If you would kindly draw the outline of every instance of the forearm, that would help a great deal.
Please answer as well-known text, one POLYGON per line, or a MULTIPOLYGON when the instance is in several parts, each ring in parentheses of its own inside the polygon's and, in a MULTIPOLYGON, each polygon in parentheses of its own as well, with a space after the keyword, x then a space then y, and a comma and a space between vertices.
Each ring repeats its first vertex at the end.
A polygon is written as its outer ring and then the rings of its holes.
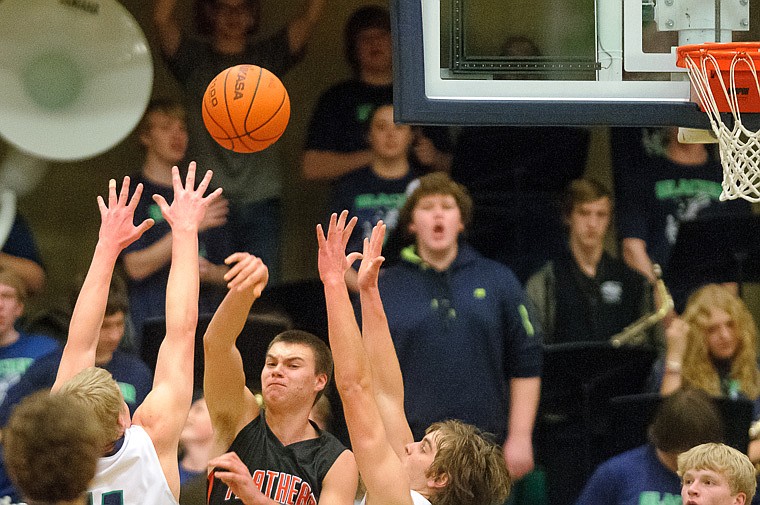
POLYGON ((197 324, 199 288, 198 247, 197 229, 182 229, 173 231, 172 240, 171 263, 167 285, 166 300, 166 321, 167 339, 176 336, 183 339, 189 332, 194 335, 197 324))
POLYGON ((510 386, 509 437, 532 437, 537 409, 538 408, 540 393, 540 377, 530 377, 528 378, 511 378, 510 386))
POLYGON ((96 246, 92 261, 76 302, 69 325, 69 332, 54 386, 52 391, 57 391, 63 383, 84 369, 95 364, 96 349, 105 312, 110 284, 113 272, 120 250, 116 245, 99 241, 96 246))
POLYGON ((180 29, 174 14, 176 0, 155 0, 153 18, 157 31, 162 50, 165 54, 170 56, 174 54, 178 48, 180 39, 180 29))
POLYGON ((372 159, 372 153, 368 150, 356 151, 348 153, 343 153, 335 151, 317 150, 307 150, 303 157, 303 177, 308 180, 331 180, 339 177, 371 163, 372 159))
POLYGON ((30 294, 35 294, 40 293, 43 289, 45 284, 46 276, 44 269, 36 262, 26 258, 23 258, 4 253, 0 253, 0 269, 6 269, 11 270, 19 276, 25 283, 30 294))
POLYGON ((437 151, 435 158, 431 167, 435 171, 441 171, 447 173, 451 173, 451 167, 453 159, 453 154, 448 152, 441 151, 437 151))
POLYGON ((668 395, 680 389, 683 383, 682 374, 682 365, 683 359, 682 357, 666 351, 663 375, 660 387, 660 395, 668 395))
POLYGON ((124 257, 124 264, 125 270, 130 279, 138 281, 143 280, 166 266, 171 261, 172 251, 172 235, 170 231, 160 239, 146 248, 128 253, 124 257))
POLYGON ((372 363, 371 372, 376 392, 403 404, 404 398, 404 388, 402 374, 397 357, 379 291, 376 286, 360 290, 363 332, 363 344, 370 362, 372 363))
POLYGON ((325 282, 324 287, 328 320, 328 329, 329 339, 335 365, 335 375, 336 385, 341 392, 357 387, 368 387, 371 379, 371 370, 368 358, 364 350, 361 337, 345 283, 341 280, 330 282, 325 282))
POLYGON ((204 340, 206 347, 231 349, 235 347, 237 338, 243 329, 253 303, 257 298, 252 290, 247 290, 242 293, 233 291, 229 291, 217 309, 210 323, 204 340))
POLYGON ((202 271, 201 280, 202 283, 212 284, 218 286, 225 286, 226 282, 224 276, 230 269, 225 265, 209 264, 206 269, 202 271))
POLYGON ((289 47, 291 54, 298 54, 305 46, 312 33, 314 28, 320 17, 324 8, 325 0, 308 0, 304 11, 302 15, 292 20, 288 27, 288 37, 289 47))
POLYGON ((622 242, 623 258, 626 264, 631 268, 639 272, 647 278, 650 282, 654 282, 656 278, 654 271, 652 262, 646 250, 646 242, 638 238, 625 238, 622 242))

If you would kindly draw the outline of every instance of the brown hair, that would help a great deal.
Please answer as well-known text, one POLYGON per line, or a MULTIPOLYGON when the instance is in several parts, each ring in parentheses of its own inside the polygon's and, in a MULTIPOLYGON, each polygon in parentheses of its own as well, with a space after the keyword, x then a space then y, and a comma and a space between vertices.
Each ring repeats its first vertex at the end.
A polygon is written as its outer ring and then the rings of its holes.
POLYGON ((466 188, 462 185, 452 180, 445 172, 433 172, 419 178, 417 186, 409 196, 400 210, 397 230, 401 233, 406 244, 414 242, 414 238, 409 229, 414 209, 422 198, 431 195, 445 195, 454 197, 460 211, 462 222, 466 230, 472 220, 473 202, 466 188))
MULTIPOLYGON (((214 11, 217 7, 218 0, 197 0, 194 4, 194 18, 196 31, 199 35, 208 36, 212 34, 214 29, 214 11)), ((249 35, 254 35, 258 30, 260 26, 261 14, 261 0, 245 0, 253 19, 253 23, 248 32, 249 35)))
MULTIPOLYGON (((324 387, 326 388, 332 378, 333 368, 333 361, 331 351, 325 342, 311 333, 300 330, 287 330, 277 335, 269 344, 267 348, 267 353, 275 343, 300 344, 309 347, 312 351, 315 361, 315 375, 324 374, 328 377, 324 387)), ((315 399, 315 404, 324 393, 324 389, 319 391, 315 399)))
POLYGON ((566 190, 564 195, 562 209, 563 217, 567 219, 576 207, 576 206, 606 198, 612 203, 611 192, 603 185, 595 179, 587 178, 582 178, 571 181, 566 190))
POLYGON ((344 27, 344 47, 345 57, 355 76, 359 75, 361 70, 356 50, 360 33, 366 30, 375 28, 391 32, 390 17, 389 11, 386 8, 379 5, 365 5, 355 10, 348 19, 344 27))
POLYGON ((33 394, 22 401, 14 410, 3 432, 4 458, 9 475, 27 499, 52 503, 75 500, 83 495, 95 474, 97 461, 102 454, 105 438, 89 406, 77 399, 64 394, 50 394, 46 391, 33 394))
POLYGON ((153 98, 149 103, 136 129, 138 137, 145 134, 149 131, 153 113, 161 113, 186 121, 186 110, 182 103, 176 100, 169 98, 153 98))
POLYGON ((475 427, 457 420, 449 420, 432 424, 425 433, 436 432, 437 452, 433 462, 427 471, 427 478, 446 477, 446 485, 429 499, 432 505, 487 505, 503 503, 510 493, 511 481, 501 449, 498 445, 486 440, 481 432, 475 427))
POLYGON ((700 444, 710 442, 723 442, 723 435, 722 420, 716 407, 707 393, 694 389, 684 389, 676 391, 664 399, 658 410, 656 415, 648 430, 649 440, 652 445, 661 451, 673 453, 680 453, 700 444))
POLYGON ((8 286, 12 288, 16 291, 16 296, 19 302, 23 304, 27 301, 28 295, 27 287, 23 279, 10 269, 0 269, 0 284, 8 286))
POLYGON ((713 310, 718 309, 725 311, 731 317, 739 343, 736 354, 732 359, 729 377, 738 381, 741 392, 751 400, 755 400, 760 394, 760 372, 758 372, 756 351, 757 333, 753 318, 744 302, 721 285, 709 284, 699 289, 690 296, 682 317, 689 324, 688 341, 683 364, 683 377, 686 384, 704 391, 712 395, 718 396, 722 394, 719 375, 710 358, 707 340, 707 322, 713 310))

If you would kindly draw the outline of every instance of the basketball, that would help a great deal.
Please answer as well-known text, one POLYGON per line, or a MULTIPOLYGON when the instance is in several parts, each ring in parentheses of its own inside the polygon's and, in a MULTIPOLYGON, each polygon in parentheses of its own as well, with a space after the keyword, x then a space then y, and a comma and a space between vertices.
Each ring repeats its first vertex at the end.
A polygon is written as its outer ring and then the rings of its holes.
POLYGON ((286 129, 290 115, 290 105, 288 93, 281 81, 270 71, 255 65, 238 65, 226 69, 217 75, 208 86, 204 94, 202 106, 202 116, 206 129, 215 141, 225 148, 240 153, 250 153, 263 150, 278 140, 286 129))

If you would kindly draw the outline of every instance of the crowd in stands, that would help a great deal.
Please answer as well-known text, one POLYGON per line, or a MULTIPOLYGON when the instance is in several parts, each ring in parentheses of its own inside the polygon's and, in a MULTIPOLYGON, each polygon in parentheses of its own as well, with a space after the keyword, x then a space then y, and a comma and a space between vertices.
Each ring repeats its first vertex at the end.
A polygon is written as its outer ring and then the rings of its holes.
MULTIPOLYGON (((101 232, 90 269, 63 312, 62 332, 34 326, 23 316, 28 299, 45 290, 45 266, 27 222, 18 214, 0 252, 0 419, 6 463, 0 465, 0 499, 61 502, 44 488, 29 490, 30 477, 18 468, 18 456, 28 450, 21 426, 45 426, 44 409, 61 409, 60 426, 82 425, 77 441, 83 465, 72 496, 81 498, 84 487, 105 497, 120 475, 139 475, 140 468, 106 467, 104 461, 142 442, 164 503, 218 505, 234 496, 242 503, 365 503, 560 505, 672 505, 702 492, 703 472, 714 472, 735 503, 751 503, 755 489, 754 465, 760 465, 760 374, 756 325, 734 277, 686 275, 668 266, 683 222, 714 221, 752 214, 748 202, 720 202, 722 171, 711 146, 678 144, 673 128, 612 128, 612 187, 583 175, 589 143, 588 130, 515 127, 419 127, 394 123, 390 18, 384 6, 358 7, 344 27, 345 57, 354 77, 325 89, 312 113, 302 157, 303 179, 330 181, 330 204, 318 226, 315 248, 324 296, 275 307, 284 331, 258 347, 261 376, 251 376, 243 332, 250 317, 273 317, 269 295, 281 285, 281 154, 277 146, 246 156, 223 149, 205 131, 199 109, 168 98, 152 99, 135 134, 145 153, 140 171, 100 200, 101 232), (118 401, 111 420, 98 428, 83 413, 102 418, 86 397, 95 383, 118 401), (290 327, 303 306, 321 304, 325 334, 290 327), (640 436, 626 432, 615 417, 617 401, 632 402, 640 436), (662 270, 676 308, 653 318, 663 304, 662 270), (166 336, 160 341, 145 329, 157 322, 166 336), (200 359, 203 383, 188 379, 200 359), (90 445, 102 449, 94 472, 90 445), (608 248, 614 226, 618 245, 608 248)), ((300 62, 327 0, 305 0, 300 14, 267 38, 255 38, 262 21, 259 0, 195 0, 194 32, 181 29, 175 0, 154 0, 154 24, 165 65, 183 89, 188 103, 199 103, 208 82, 225 67, 252 62, 283 76, 300 62)))

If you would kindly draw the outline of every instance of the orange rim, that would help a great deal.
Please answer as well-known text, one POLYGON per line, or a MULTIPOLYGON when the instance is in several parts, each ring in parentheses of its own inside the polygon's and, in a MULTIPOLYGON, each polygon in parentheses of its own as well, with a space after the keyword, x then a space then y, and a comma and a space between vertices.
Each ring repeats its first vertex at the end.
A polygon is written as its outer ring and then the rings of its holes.
POLYGON ((713 56, 718 62, 721 68, 727 70, 731 62, 736 55, 744 53, 748 57, 760 63, 760 42, 732 42, 730 43, 707 43, 684 45, 676 48, 677 59, 676 63, 678 67, 686 68, 685 60, 688 56, 693 60, 698 60, 708 54, 713 56), (721 63, 726 63, 725 69, 721 63))

